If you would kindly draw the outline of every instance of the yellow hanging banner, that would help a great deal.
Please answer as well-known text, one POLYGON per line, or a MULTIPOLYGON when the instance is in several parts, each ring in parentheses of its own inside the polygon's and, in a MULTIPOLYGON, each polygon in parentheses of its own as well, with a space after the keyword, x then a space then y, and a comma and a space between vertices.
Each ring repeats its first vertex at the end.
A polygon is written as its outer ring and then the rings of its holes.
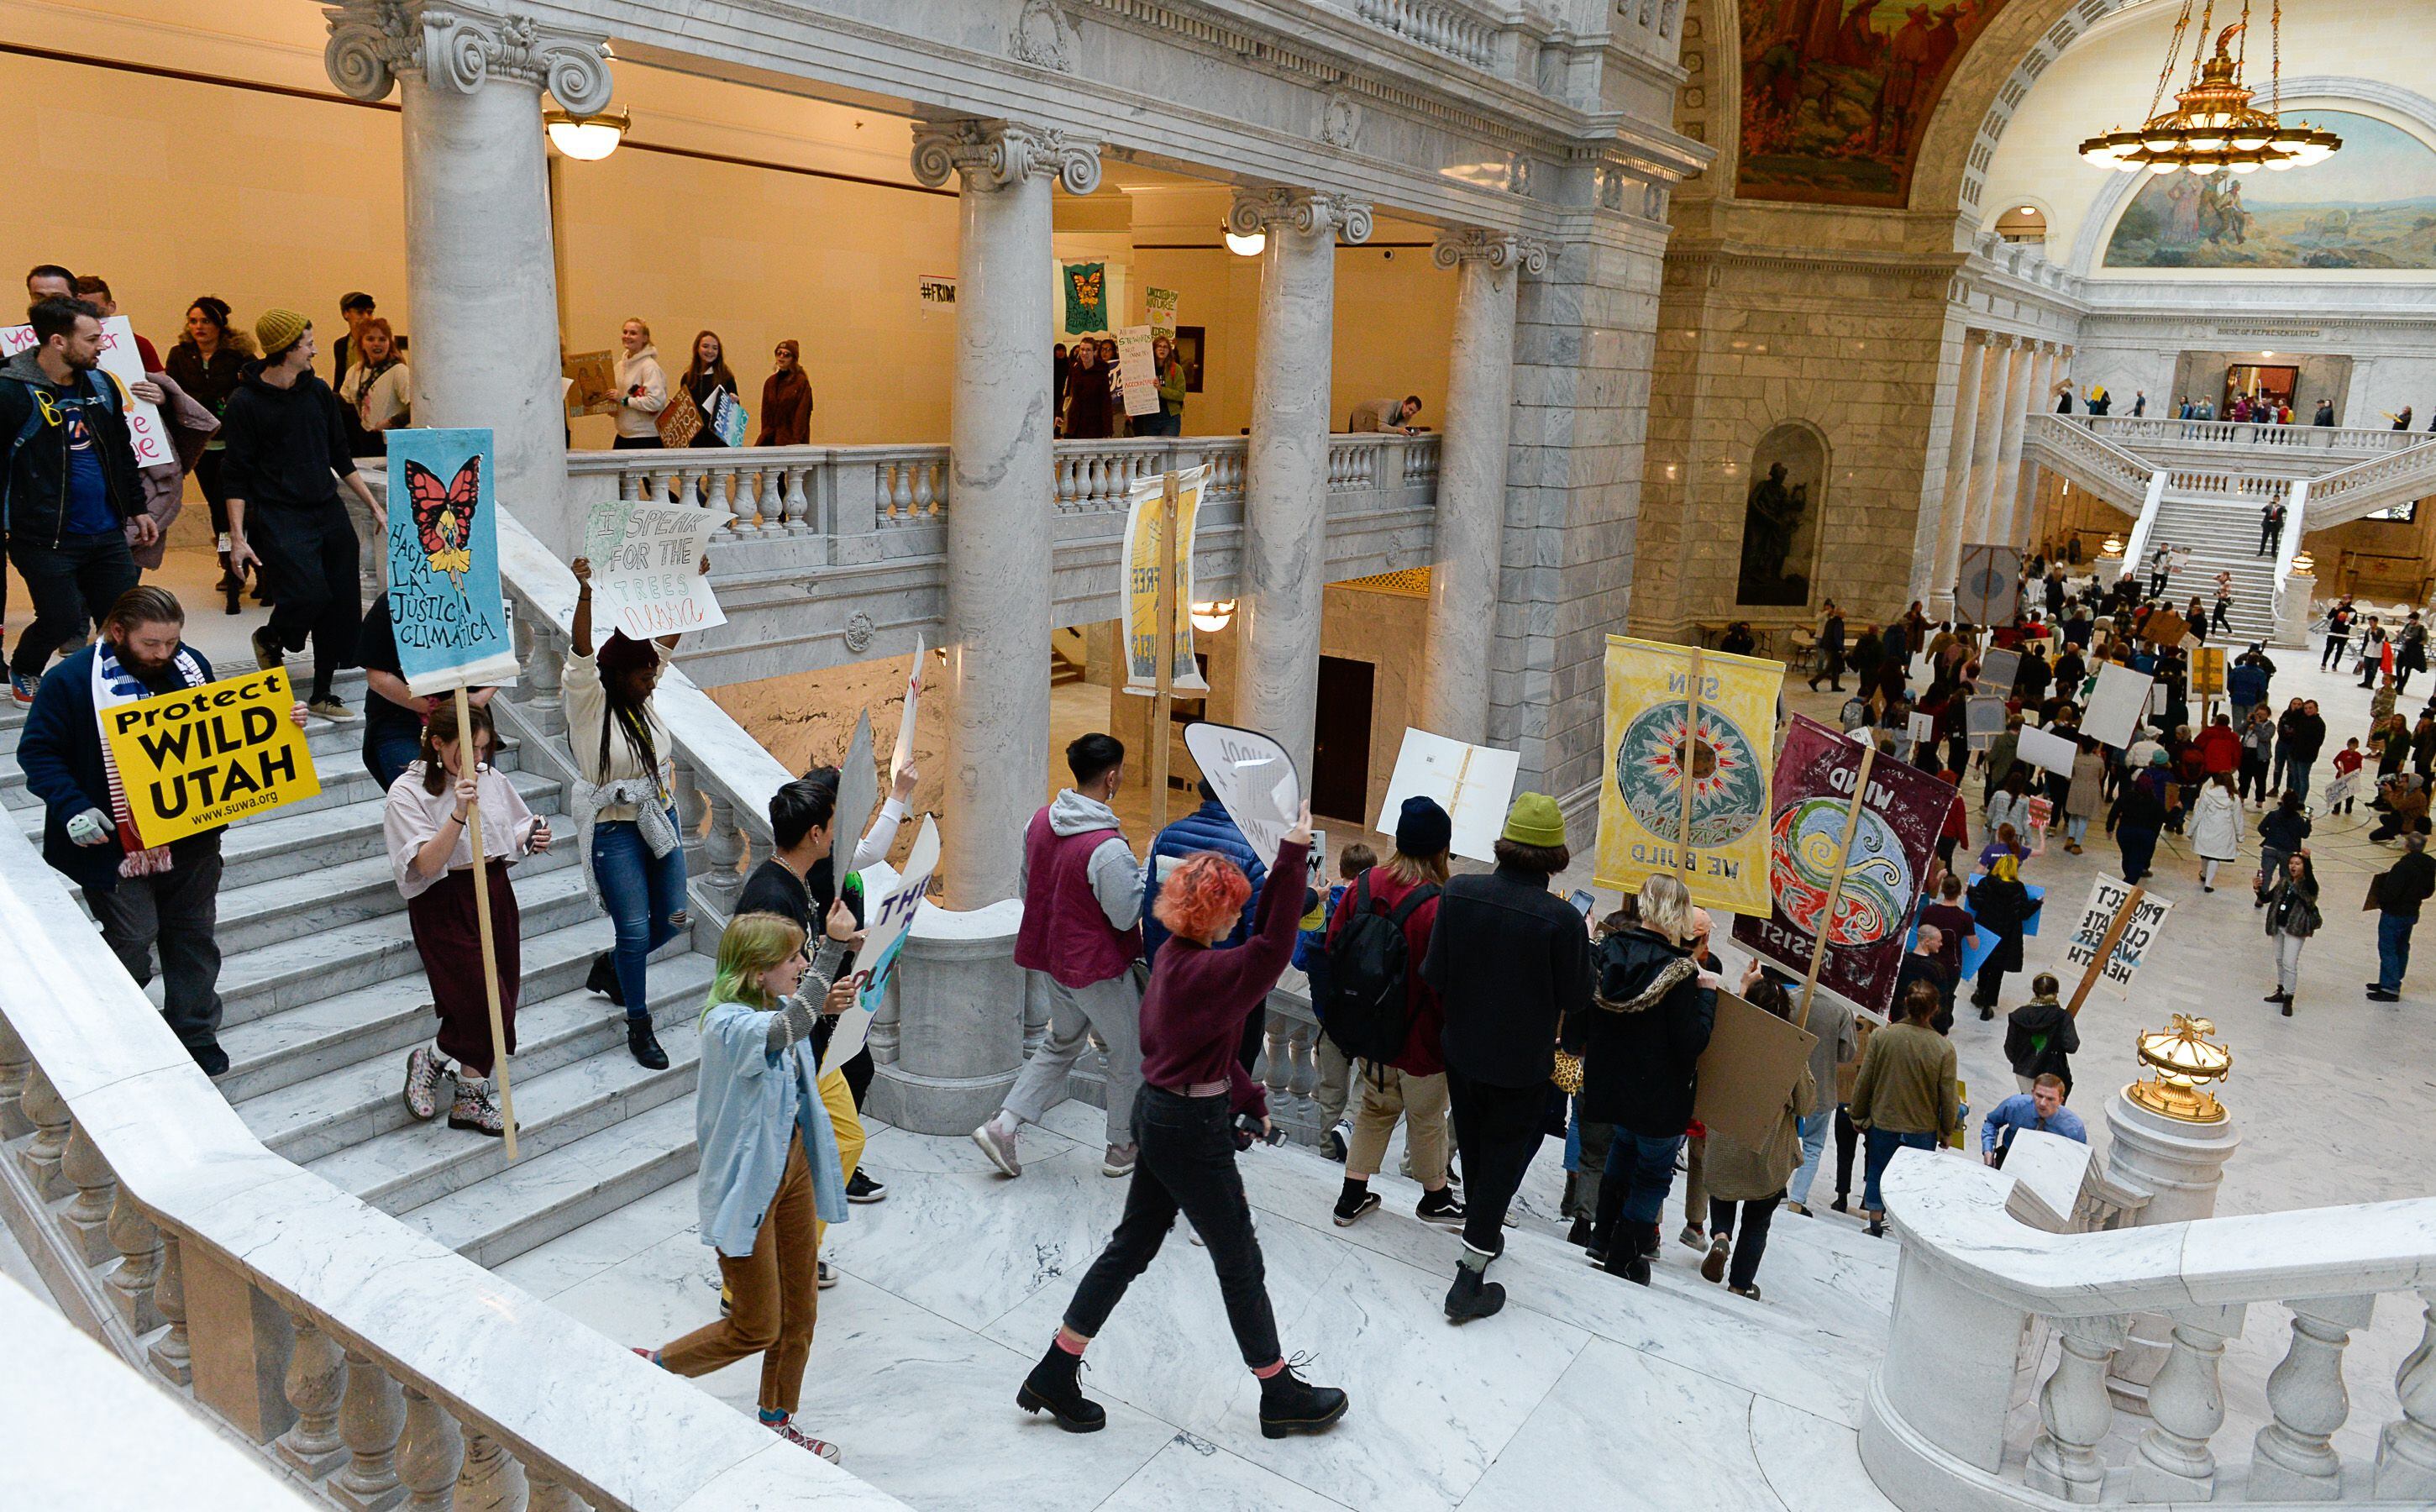
POLYGON ((1745 913, 1768 913, 1768 823, 1776 706, 1784 667, 1779 662, 1610 634, 1605 661, 1605 730, 1595 875, 1597 884, 1632 893, 1653 873, 1681 873, 1696 902, 1745 913), (1682 787, 1687 765, 1692 784, 1688 808, 1682 787), (1685 739, 1696 707, 1696 739, 1685 739))
POLYGON ((315 795, 321 791, 304 733, 292 723, 293 692, 285 670, 247 674, 106 708, 99 718, 138 834, 148 846, 157 846, 315 795))
MULTIPOLYGON (((1126 574, 1122 605, 1127 661, 1126 692, 1150 696, 1156 690, 1159 634, 1157 609, 1160 582, 1168 558, 1162 534, 1164 474, 1149 473, 1133 480, 1123 547, 1126 574)), ((1177 692, 1198 694, 1209 691, 1199 667, 1189 611, 1194 590, 1192 559, 1199 509, 1209 467, 1205 463, 1177 471, 1174 622, 1171 686, 1177 692)))

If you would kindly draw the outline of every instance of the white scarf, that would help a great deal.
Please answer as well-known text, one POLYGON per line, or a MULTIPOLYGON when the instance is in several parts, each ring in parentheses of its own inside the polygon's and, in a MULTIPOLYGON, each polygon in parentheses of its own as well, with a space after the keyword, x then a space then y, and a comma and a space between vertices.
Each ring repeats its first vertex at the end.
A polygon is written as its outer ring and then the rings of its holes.
MULTIPOLYGON (((136 829, 106 733, 105 710, 153 696, 153 691, 123 668, 114 647, 106 639, 97 642, 92 667, 92 692, 101 737, 101 753, 116 832, 125 853, 118 869, 122 878, 166 873, 172 864, 168 846, 145 847, 136 829)), ((207 680, 200 663, 191 650, 181 644, 172 664, 188 687, 201 686, 207 680)))

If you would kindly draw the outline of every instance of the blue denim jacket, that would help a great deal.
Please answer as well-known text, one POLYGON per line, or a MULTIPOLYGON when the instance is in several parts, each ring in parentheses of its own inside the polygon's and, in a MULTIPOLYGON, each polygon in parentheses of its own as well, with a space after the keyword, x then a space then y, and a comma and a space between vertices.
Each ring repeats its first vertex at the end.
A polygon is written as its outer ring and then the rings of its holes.
POLYGON ((800 1126, 813 1184, 817 1216, 829 1225, 849 1221, 840 1152, 818 1086, 817 1066, 809 1044, 799 1044, 774 1057, 765 1051, 772 1014, 732 1000, 710 1006, 700 1022, 697 1131, 700 1147, 699 1228, 703 1241, 729 1259, 749 1257, 784 1173, 793 1125, 800 1126))

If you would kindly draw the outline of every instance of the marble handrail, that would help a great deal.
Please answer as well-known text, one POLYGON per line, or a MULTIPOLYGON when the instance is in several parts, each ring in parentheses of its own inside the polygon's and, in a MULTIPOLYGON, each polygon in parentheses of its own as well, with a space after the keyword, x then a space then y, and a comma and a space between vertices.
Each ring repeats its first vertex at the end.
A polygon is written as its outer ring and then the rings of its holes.
POLYGON ((2145 443, 2213 447, 2247 446, 2342 455, 2377 456, 2421 443, 2427 434, 2383 428, 2269 425, 2252 422, 2182 420, 2166 416, 2055 416, 2119 445, 2145 443))
POLYGON ((2310 496, 2322 527, 2357 518, 2373 510, 2436 490, 2436 442, 2423 437, 2417 443, 2388 455, 2318 477, 2311 484, 2310 496))

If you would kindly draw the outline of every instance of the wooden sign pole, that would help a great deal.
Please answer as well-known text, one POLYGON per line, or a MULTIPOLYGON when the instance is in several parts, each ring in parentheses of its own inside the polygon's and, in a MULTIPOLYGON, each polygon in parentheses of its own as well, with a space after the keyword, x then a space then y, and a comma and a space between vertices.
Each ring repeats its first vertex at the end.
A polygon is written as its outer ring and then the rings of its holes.
MULTIPOLYGON (((468 805, 468 834, 472 855, 472 877, 494 1059, 494 1075, 497 1083, 504 1131, 504 1152, 509 1162, 517 1160, 516 1126, 513 1104, 492 912, 488 893, 481 815, 478 801, 468 805)), ((477 753, 466 690, 461 684, 453 690, 461 763, 472 764, 477 753)))
POLYGON ((1172 469, 1164 475, 1160 513, 1158 557, 1159 572, 1156 613, 1158 639, 1156 654, 1154 714, 1150 743, 1154 836, 1164 829, 1168 822, 1174 644, 1176 635, 1178 559, 1175 537, 1179 508, 1178 482, 1172 469))
POLYGON ((1802 985, 1796 1026, 1805 1032, 1828 939, 1849 864, 1850 848, 1854 842, 1867 798, 1868 783, 1877 753, 1874 741, 1863 746, 1862 758, 1855 776, 1854 791, 1846 818, 1840 844, 1816 935, 1808 969, 1802 985))
POLYGON ((1703 649, 1696 643, 1689 648, 1685 731, 1679 773, 1680 799, 1677 865, 1677 878, 1689 888, 1692 880, 1690 840, 1696 775, 1697 726, 1702 701, 1703 649))
POLYGON ((2123 933, 2145 895, 2145 888, 2133 884, 2126 900, 2112 918, 2096 955, 2086 969, 2067 1006, 2068 1016, 2076 1018, 2092 988, 2118 946, 2123 933))

